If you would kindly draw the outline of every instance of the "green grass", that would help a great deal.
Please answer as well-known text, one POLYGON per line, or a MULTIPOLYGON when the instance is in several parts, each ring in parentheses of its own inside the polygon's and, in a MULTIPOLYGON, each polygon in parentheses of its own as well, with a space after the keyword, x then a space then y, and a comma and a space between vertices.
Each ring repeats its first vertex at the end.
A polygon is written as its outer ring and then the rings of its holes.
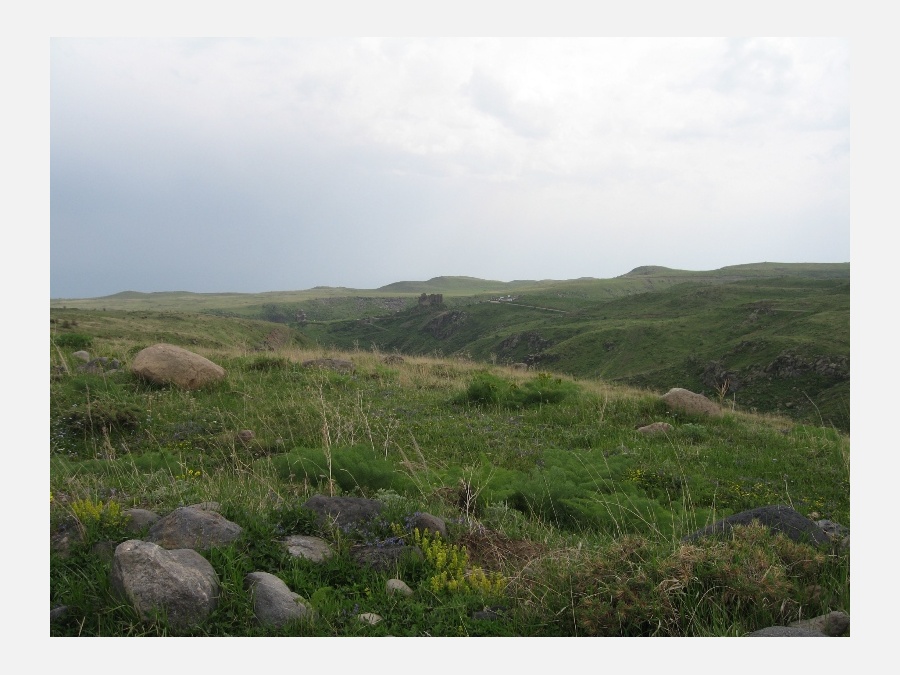
MULTIPOLYGON (((655 392, 560 374, 524 372, 465 359, 406 356, 403 362, 388 362, 380 352, 313 349, 291 328, 276 350, 256 351, 272 324, 206 315, 53 309, 51 317, 50 448, 51 530, 75 517, 85 500, 109 510, 142 507, 163 514, 179 506, 205 501, 220 501, 224 515, 246 529, 242 540, 206 553, 223 583, 222 603, 195 635, 473 635, 567 636, 584 635, 732 635, 834 609, 849 611, 849 554, 822 554, 753 533, 685 548, 679 538, 727 514, 778 502, 849 526, 849 437, 836 428, 728 409, 722 418, 693 418, 669 413, 655 392), (506 579, 502 600, 470 587, 450 593, 429 590, 434 570, 411 561, 395 571, 417 592, 407 600, 386 594, 386 575, 359 568, 349 560, 349 545, 392 537, 413 511, 428 511, 449 521, 449 545, 464 547, 470 564, 506 579), (91 337, 91 355, 129 360, 157 334, 206 356, 227 369, 225 382, 193 393, 142 383, 125 369, 108 375, 83 373, 58 336, 70 330, 91 337), (242 577, 257 569, 278 575, 317 610, 321 620, 276 630, 256 628, 242 577), (359 532, 322 531, 299 505, 315 493, 376 497, 388 504, 382 523, 359 532), (324 566, 290 558, 274 541, 287 533, 326 536, 339 554, 324 566), (353 360, 353 374, 304 369, 302 361, 323 355, 353 360), (657 420, 673 424, 669 434, 646 437, 635 430, 657 420), (369 610, 385 618, 378 626, 361 626, 354 616, 369 610), (472 616, 486 606, 502 606, 499 620, 487 621, 472 616), (255 438, 241 442, 236 433, 253 429, 255 438)), ((109 560, 94 544, 128 538, 115 518, 101 516, 67 557, 51 554, 51 604, 69 605, 68 617, 51 625, 51 635, 168 635, 164 621, 142 622, 109 590, 109 560)))

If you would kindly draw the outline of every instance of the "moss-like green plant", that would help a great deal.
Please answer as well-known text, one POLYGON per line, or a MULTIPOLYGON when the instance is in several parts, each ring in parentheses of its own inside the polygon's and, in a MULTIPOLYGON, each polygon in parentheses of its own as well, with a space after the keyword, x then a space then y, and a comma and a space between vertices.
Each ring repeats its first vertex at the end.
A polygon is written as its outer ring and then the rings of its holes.
POLYGON ((473 592, 489 596, 502 594, 507 584, 506 579, 497 572, 486 573, 478 566, 470 567, 468 553, 465 547, 449 543, 439 536, 428 531, 422 533, 417 527, 413 533, 413 541, 422 551, 427 565, 431 567, 431 574, 427 582, 428 586, 434 593, 473 592))
POLYGON ((103 538, 117 538, 128 517, 123 513, 119 503, 111 500, 104 504, 102 500, 95 501, 88 498, 72 501, 71 506, 72 512, 80 525, 86 542, 93 542, 103 538))
POLYGON ((515 408, 545 404, 558 403, 578 393, 579 389, 576 383, 545 373, 540 373, 534 378, 520 385, 489 373, 479 373, 472 380, 466 390, 455 398, 453 402, 474 404, 481 406, 496 406, 515 408))
POLYGON ((53 337, 54 343, 59 347, 71 348, 77 350, 82 350, 91 346, 93 339, 91 336, 77 333, 62 333, 53 337))

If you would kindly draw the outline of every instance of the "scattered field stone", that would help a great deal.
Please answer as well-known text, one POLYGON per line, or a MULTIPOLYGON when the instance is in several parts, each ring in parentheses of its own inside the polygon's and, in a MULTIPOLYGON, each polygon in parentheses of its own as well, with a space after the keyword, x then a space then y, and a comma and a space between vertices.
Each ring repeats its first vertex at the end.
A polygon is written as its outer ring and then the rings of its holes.
POLYGON ((251 430, 240 430, 236 435, 237 440, 243 443, 247 443, 255 438, 255 433, 251 430))
POLYGON ((654 422, 654 423, 638 428, 637 432, 647 435, 654 435, 662 433, 667 433, 673 430, 674 427, 670 424, 665 422, 654 422))
POLYGON ((383 504, 377 500, 349 497, 330 497, 322 495, 315 495, 304 503, 303 507, 317 513, 320 524, 325 524, 332 522, 340 527, 358 525, 379 515, 383 508, 383 504))
POLYGON ((245 578, 245 587, 252 592, 254 614, 259 623, 279 627, 291 621, 304 618, 311 618, 311 613, 302 601, 302 597, 296 593, 292 592, 284 581, 274 575, 266 572, 259 571, 248 574, 245 578))
POLYGON ((223 380, 227 372, 220 366, 198 354, 171 344, 160 343, 144 349, 135 356, 131 368, 132 373, 141 378, 157 384, 170 384, 185 389, 194 390, 223 380))
POLYGON ((362 622, 371 625, 375 625, 383 620, 381 616, 377 614, 373 613, 363 613, 359 614, 357 618, 362 622))
POLYGON ((167 549, 206 549, 227 544, 237 539, 243 531, 240 526, 226 519, 215 511, 194 507, 180 507, 158 521, 149 530, 146 539, 167 549))
POLYGON ((704 396, 682 388, 673 388, 661 397, 670 410, 693 415, 702 415, 718 417, 724 415, 721 407, 704 396))
POLYGON ((413 596, 413 591, 406 583, 399 579, 389 579, 386 583, 386 590, 389 595, 396 594, 407 596, 413 596))
POLYGON ((494 621, 502 618, 503 613, 506 609, 505 607, 499 606, 497 607, 484 607, 483 610, 473 612, 472 618, 476 620, 494 621))
POLYGON ((333 556, 334 552, 330 545, 324 540, 315 536, 299 535, 291 535, 282 540, 286 546, 289 553, 292 556, 309 560, 313 562, 323 562, 333 556))
POLYGON ((50 622, 64 618, 68 611, 68 606, 64 605, 59 605, 50 609, 50 622))
POLYGON ((422 533, 429 531, 437 534, 446 539, 448 535, 447 527, 444 520, 436 516, 423 512, 415 512, 409 519, 409 527, 411 531, 417 529, 422 533))
POLYGON ((126 530, 133 535, 141 532, 150 527, 160 519, 159 515, 149 510, 136 508, 126 509, 122 514, 127 517, 126 524, 126 530))
POLYGON ((192 549, 168 550, 154 543, 137 540, 129 540, 120 544, 115 550, 110 577, 112 589, 130 604, 143 619, 150 619, 158 612, 164 612, 170 627, 177 629, 203 622, 217 605, 220 589, 218 577, 212 565, 196 551, 192 549))
POLYGON ((86 363, 90 361, 91 357, 88 351, 83 350, 79 350, 72 354, 73 357, 86 363))

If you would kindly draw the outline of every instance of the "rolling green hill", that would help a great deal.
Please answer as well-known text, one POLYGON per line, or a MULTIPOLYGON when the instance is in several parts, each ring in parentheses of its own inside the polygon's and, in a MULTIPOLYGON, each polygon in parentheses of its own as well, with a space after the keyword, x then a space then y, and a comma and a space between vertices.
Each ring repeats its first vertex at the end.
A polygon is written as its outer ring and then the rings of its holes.
POLYGON ((707 273, 690 273, 662 268, 640 268, 614 280, 583 280, 534 284, 501 299, 482 296, 446 299, 442 307, 416 306, 390 316, 306 325, 303 334, 323 345, 349 349, 356 345, 411 354, 465 355, 476 360, 505 364, 525 363, 534 368, 661 390, 683 387, 714 396, 744 409, 777 412, 807 421, 849 429, 849 265, 758 265, 734 266, 707 273))
POLYGON ((424 281, 401 281, 372 290, 320 286, 309 290, 247 294, 149 293, 125 292, 101 298, 51 301, 51 309, 71 308, 126 312, 165 311, 283 324, 306 343, 342 349, 362 348, 419 355, 461 355, 478 361, 502 364, 525 363, 534 368, 664 391, 677 386, 705 393, 739 408, 785 414, 800 420, 849 430, 849 263, 763 263, 730 266, 710 271, 691 271, 644 265, 614 279, 492 281, 460 276, 443 276, 424 281), (441 296, 441 304, 420 303, 420 295, 441 296))

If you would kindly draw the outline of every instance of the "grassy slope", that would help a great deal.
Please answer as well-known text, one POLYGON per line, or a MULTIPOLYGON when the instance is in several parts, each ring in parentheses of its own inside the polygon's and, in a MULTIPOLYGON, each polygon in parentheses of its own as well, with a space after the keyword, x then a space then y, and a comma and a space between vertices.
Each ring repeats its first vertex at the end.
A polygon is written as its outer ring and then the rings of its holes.
MULTIPOLYGON (((753 566, 717 558, 697 569, 672 570, 707 556, 733 555, 727 547, 683 552, 676 539, 721 515, 769 503, 787 503, 849 525, 849 439, 834 430, 793 424, 784 418, 731 413, 720 419, 694 419, 670 415, 654 394, 595 381, 546 378, 458 359, 411 358, 394 365, 372 350, 341 353, 301 347, 303 338, 291 330, 276 352, 254 351, 273 324, 202 315, 51 310, 51 520, 61 522, 82 498, 166 512, 180 505, 210 500, 222 502, 225 515, 248 529, 248 540, 209 556, 221 577, 229 580, 221 609, 201 634, 277 634, 356 635, 361 630, 346 617, 354 606, 386 616, 386 624, 372 634, 486 635, 737 634, 787 619, 770 608, 811 611, 850 608, 843 561, 811 578, 792 577, 810 564, 788 566, 787 586, 770 588, 778 562, 765 562, 767 583, 750 578, 753 566), (496 601, 475 594, 451 596, 421 592, 408 606, 387 597, 376 586, 385 582, 347 567, 344 557, 322 569, 286 559, 267 544, 276 531, 335 536, 309 529, 291 509, 316 491, 327 491, 330 474, 339 493, 369 496, 396 493, 404 510, 426 509, 450 520, 454 541, 465 541, 480 563, 515 579, 503 603, 510 607, 510 618, 496 623, 471 621, 471 612, 496 601), (163 338, 199 352, 227 368, 227 382, 204 391, 186 392, 144 385, 125 370, 108 376, 79 373, 64 335, 89 338, 91 354, 128 360, 142 346, 163 338), (326 619, 316 626, 271 633, 254 628, 240 579, 255 568, 276 573, 302 596, 312 599, 328 587, 342 599, 316 607, 326 619), (575 391, 557 402, 534 405, 475 404, 472 385, 487 372, 516 390, 575 391), (302 369, 301 361, 325 354, 353 359, 357 372, 347 375, 302 369), (657 597, 661 582, 676 573, 707 580, 678 594, 657 597), (598 607, 596 598, 615 593, 636 594, 641 603, 598 607), (671 434, 645 437, 635 428, 660 419, 674 424, 671 434), (747 595, 730 601, 717 574, 734 589, 746 569, 747 595), (257 438, 245 446, 234 439, 238 429, 254 429, 257 438), (535 553, 527 567, 509 551, 526 549, 535 553), (635 571, 636 558, 618 550, 637 546, 643 569, 635 571), (495 544, 509 540, 517 544, 498 559, 495 544), (814 601, 802 594, 813 582, 823 588, 814 601), (645 583, 648 587, 615 587, 616 579, 645 583)), ((108 564, 88 547, 70 559, 51 559, 51 601, 70 605, 70 616, 50 630, 55 634, 142 634, 143 629, 108 592, 108 564)), ((418 588, 426 583, 423 569, 403 569, 403 576, 418 588)), ((127 536, 111 527, 102 534, 116 541, 127 536)))
POLYGON ((528 362, 540 368, 582 377, 595 377, 662 390, 678 385, 711 395, 728 379, 730 401, 745 408, 783 413, 849 430, 849 281, 842 271, 803 266, 795 276, 764 276, 774 270, 751 268, 760 276, 736 279, 733 269, 700 282, 695 275, 681 275, 681 282, 658 270, 638 286, 602 284, 590 281, 564 282, 547 289, 517 293, 514 302, 447 302, 445 308, 411 310, 372 321, 335 322, 325 326, 308 326, 304 333, 321 344, 347 348, 356 344, 415 354, 466 354, 478 360, 503 363, 528 362), (789 373, 771 369, 778 360, 790 357, 801 358, 807 367, 789 373), (815 372, 816 360, 844 363, 839 372, 815 372))
POLYGON ((836 373, 815 373, 815 360, 849 360, 849 264, 754 263, 706 271, 675 270, 657 266, 640 267, 614 279, 591 279, 500 282, 463 277, 439 277, 426 281, 399 282, 374 290, 323 287, 302 291, 255 294, 122 293, 104 298, 51 301, 51 307, 132 311, 165 310, 266 320, 295 326, 299 311, 305 315, 304 335, 311 342, 348 350, 360 346, 414 354, 464 354, 484 362, 511 363, 525 361, 543 369, 584 377, 596 377, 661 390, 680 385, 713 396, 727 379, 732 403, 745 409, 786 413, 797 419, 849 429, 849 363, 836 373), (420 293, 443 293, 444 308, 418 308, 420 293), (772 368, 779 358, 801 358, 808 368, 789 372, 772 368), (512 295, 514 302, 498 303, 489 300, 512 295))

